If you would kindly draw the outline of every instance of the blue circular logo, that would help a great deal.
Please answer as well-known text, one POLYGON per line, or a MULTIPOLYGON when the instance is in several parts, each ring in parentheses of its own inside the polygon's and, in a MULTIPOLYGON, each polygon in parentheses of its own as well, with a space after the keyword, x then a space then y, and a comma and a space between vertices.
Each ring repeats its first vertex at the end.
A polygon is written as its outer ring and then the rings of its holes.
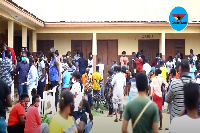
POLYGON ((188 23, 188 15, 186 10, 182 7, 175 7, 171 12, 169 18, 170 24, 173 29, 177 31, 181 31, 185 29, 187 27, 188 23))

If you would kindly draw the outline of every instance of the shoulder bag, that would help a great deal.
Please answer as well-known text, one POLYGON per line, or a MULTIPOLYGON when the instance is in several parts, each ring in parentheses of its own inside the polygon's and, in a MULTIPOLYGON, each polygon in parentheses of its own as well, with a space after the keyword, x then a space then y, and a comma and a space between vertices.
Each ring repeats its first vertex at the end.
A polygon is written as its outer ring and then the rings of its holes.
POLYGON ((143 114, 152 102, 151 99, 145 106, 137 118, 132 127, 133 131, 135 127, 138 122, 143 114))

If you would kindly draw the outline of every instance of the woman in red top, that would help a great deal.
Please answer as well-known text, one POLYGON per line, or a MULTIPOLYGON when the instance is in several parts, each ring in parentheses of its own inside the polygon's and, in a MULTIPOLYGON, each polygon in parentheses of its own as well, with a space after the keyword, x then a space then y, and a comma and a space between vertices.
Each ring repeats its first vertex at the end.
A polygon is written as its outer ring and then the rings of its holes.
POLYGON ((39 97, 38 95, 34 95, 32 98, 32 103, 30 107, 28 108, 26 116, 26 121, 25 126, 24 133, 40 133, 41 131, 40 124, 41 126, 41 118, 40 118, 38 109, 39 103, 39 97))
POLYGON ((137 72, 142 72, 143 70, 143 59, 142 59, 140 54, 138 54, 138 58, 136 58, 136 62, 135 60, 137 72))

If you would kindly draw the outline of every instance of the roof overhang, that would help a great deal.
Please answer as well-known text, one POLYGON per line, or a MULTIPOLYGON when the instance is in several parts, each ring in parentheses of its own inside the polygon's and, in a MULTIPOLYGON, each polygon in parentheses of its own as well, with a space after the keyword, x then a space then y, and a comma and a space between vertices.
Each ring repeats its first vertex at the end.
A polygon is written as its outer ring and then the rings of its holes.
MULTIPOLYGON (((56 28, 54 27, 61 28, 66 28, 70 27, 68 28, 79 27, 170 27, 170 26, 169 22, 159 21, 161 22, 155 21, 157 22, 151 21, 152 22, 140 21, 142 22, 136 21, 135 22, 129 21, 113 21, 109 22, 107 21, 103 21, 101 22, 45 22, 45 23, 44 27, 49 28, 56 28)), ((188 26, 195 27, 200 27, 200 23, 189 23, 188 26)))
MULTIPOLYGON (((41 20, 37 18, 37 17, 30 13, 26 10, 16 4, 10 0, 0 0, 0 9, 2 9, 8 13, 13 19, 14 20, 20 23, 20 22, 26 26, 28 26, 30 25, 30 27, 28 27, 32 29, 32 25, 34 27, 44 27, 44 22, 41 20)), ((9 17, 8 19, 10 19, 9 17)))

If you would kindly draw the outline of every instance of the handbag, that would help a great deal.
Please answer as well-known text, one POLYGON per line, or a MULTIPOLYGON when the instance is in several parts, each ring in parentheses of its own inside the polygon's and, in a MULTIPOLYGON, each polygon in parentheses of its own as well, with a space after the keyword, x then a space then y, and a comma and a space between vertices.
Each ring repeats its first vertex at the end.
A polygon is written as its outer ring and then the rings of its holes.
POLYGON ((133 131, 135 127, 138 122, 143 114, 152 102, 151 99, 145 106, 137 118, 132 127, 132 129, 133 131))

